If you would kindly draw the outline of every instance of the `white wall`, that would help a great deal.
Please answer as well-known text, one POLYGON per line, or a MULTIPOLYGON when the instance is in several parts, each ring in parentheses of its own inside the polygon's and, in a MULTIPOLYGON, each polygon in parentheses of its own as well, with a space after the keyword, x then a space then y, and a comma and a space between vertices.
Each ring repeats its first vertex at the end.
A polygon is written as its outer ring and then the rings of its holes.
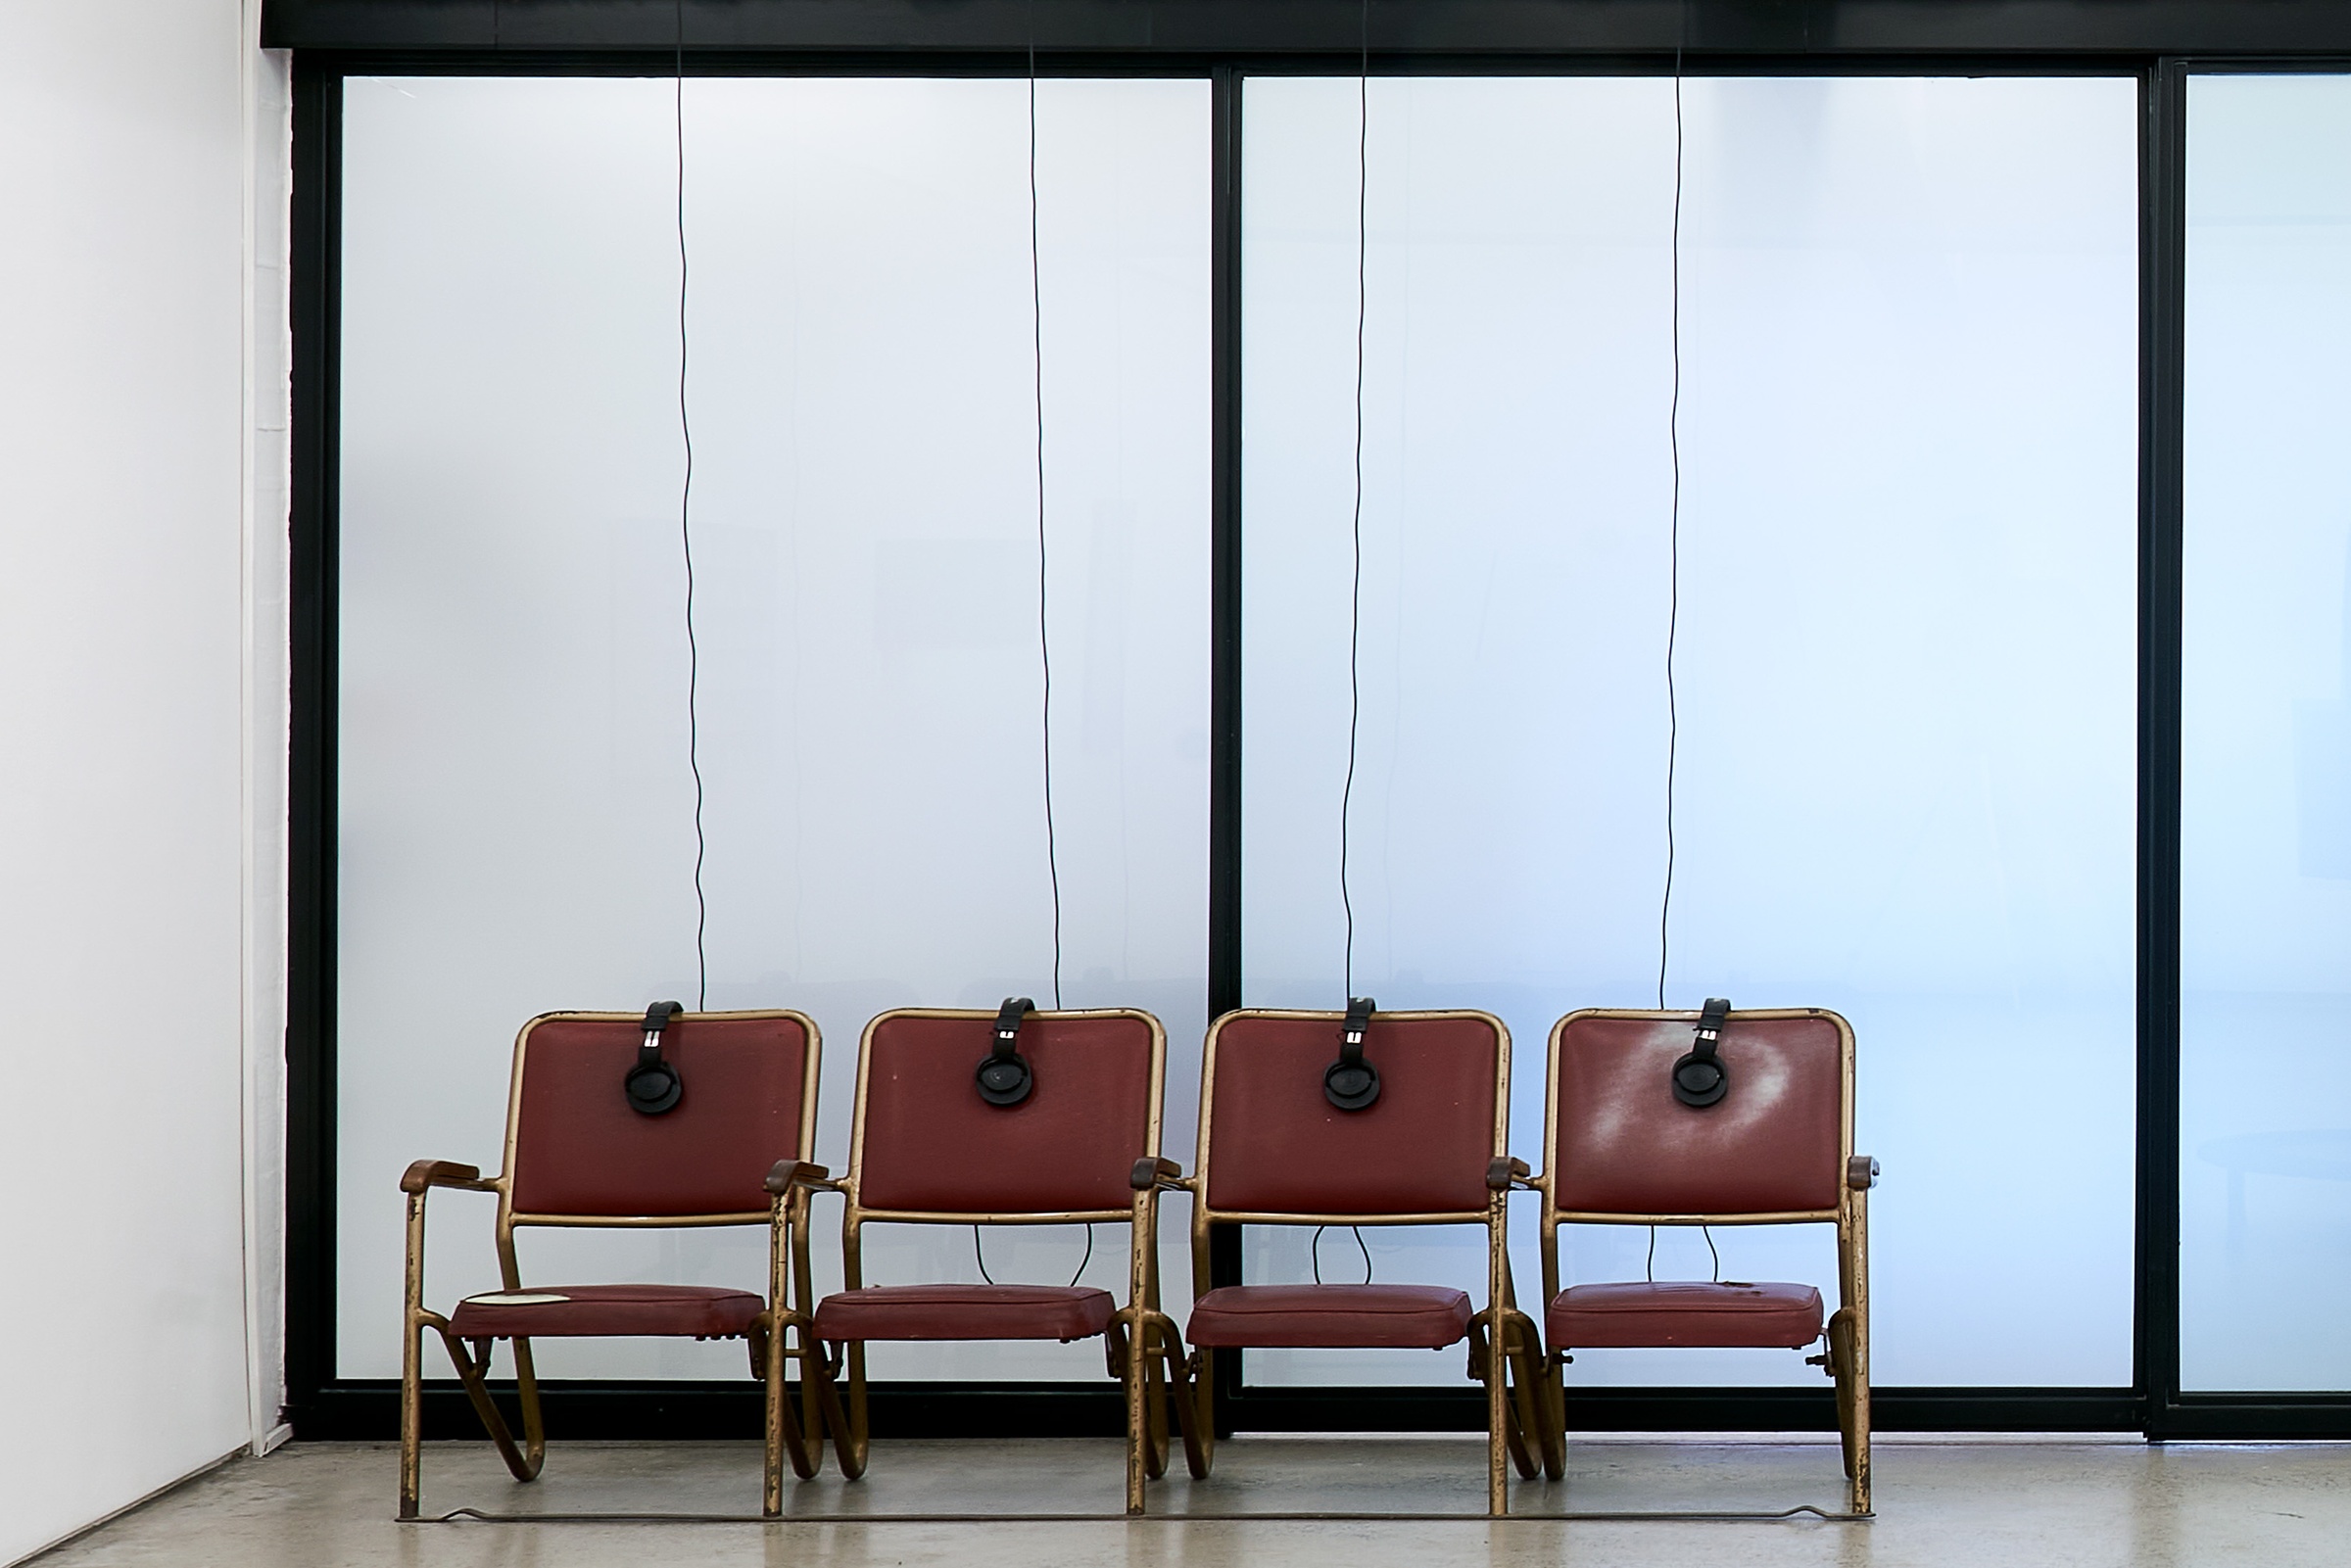
POLYGON ((235 0, 13 0, 0 7, 0 998, 7 1011, 7 1098, 0 1101, 0 1561, 14 1560, 268 1434, 276 1414, 279 1001, 284 637, 282 584, 284 436, 279 271, 284 126, 281 67, 249 47, 254 18, 235 0))

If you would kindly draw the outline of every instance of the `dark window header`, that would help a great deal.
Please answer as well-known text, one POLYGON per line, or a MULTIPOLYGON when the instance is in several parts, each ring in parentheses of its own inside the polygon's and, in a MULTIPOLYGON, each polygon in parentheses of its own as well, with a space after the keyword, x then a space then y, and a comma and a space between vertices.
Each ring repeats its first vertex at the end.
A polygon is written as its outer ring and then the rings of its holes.
MULTIPOLYGON (((2193 55, 2283 58, 2351 53, 2351 8, 2336 0, 1369 0, 1369 34, 1374 53, 1395 57, 1628 56, 1669 54, 1680 44, 1694 55, 1809 58, 2193 55)), ((1359 0, 682 0, 683 39, 693 54, 981 55, 1024 52, 1032 41, 1044 53, 1133 60, 1351 55, 1359 45, 1359 0)), ((483 56, 662 52, 672 48, 682 23, 677 0, 264 0, 262 42, 270 47, 483 56)))

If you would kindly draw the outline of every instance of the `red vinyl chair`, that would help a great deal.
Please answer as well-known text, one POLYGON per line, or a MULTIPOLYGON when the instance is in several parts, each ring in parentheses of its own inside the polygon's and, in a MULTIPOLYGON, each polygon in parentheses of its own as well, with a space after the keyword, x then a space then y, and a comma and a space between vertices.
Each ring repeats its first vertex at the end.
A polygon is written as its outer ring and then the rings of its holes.
POLYGON ((1808 1349, 1824 1337, 1822 1297, 1811 1284, 1726 1282, 1586 1283, 1560 1289, 1560 1224, 1710 1225, 1827 1223, 1837 1227, 1840 1306, 1825 1323, 1826 1353, 1810 1357, 1834 1378, 1850 1512, 1867 1515, 1871 1507, 1866 1199, 1878 1163, 1852 1154, 1854 1041, 1846 1020, 1819 1008, 1732 1012, 1710 1002, 1707 1013, 1586 1010, 1562 1018, 1552 1031, 1547 1098, 1548 1171, 1529 1183, 1543 1193, 1541 1240, 1551 1359, 1544 1403, 1563 1449, 1565 1394, 1559 1368, 1573 1349, 1679 1347, 1808 1349), (1713 1102, 1691 1104, 1714 1091, 1707 1069, 1683 1078, 1681 1064, 1710 1056, 1726 1075, 1713 1102))
POLYGON ((1528 1168, 1507 1155, 1510 1038, 1501 1020, 1477 1011, 1370 1013, 1361 1037, 1362 1057, 1378 1071, 1379 1096, 1364 1109, 1342 1110, 1326 1094, 1326 1071, 1335 1071, 1347 1015, 1244 1009, 1215 1022, 1205 1043, 1192 1232, 1195 1299, 1186 1330, 1195 1348, 1188 1368, 1187 1452, 1194 1475, 1206 1477, 1214 1458, 1210 1402, 1216 1352, 1263 1348, 1445 1348, 1468 1340, 1468 1375, 1487 1385, 1489 1513, 1507 1512, 1506 1452, 1526 1477, 1535 1474, 1524 1441, 1545 1431, 1537 1401, 1541 1348, 1532 1322, 1512 1306, 1505 1236, 1507 1188, 1528 1168), (1210 1288, 1210 1227, 1222 1223, 1311 1225, 1481 1224, 1487 1231, 1487 1302, 1481 1310, 1458 1288, 1410 1284, 1244 1284, 1210 1288), (1510 1372, 1495 1365, 1496 1315, 1510 1372))
POLYGON ((676 1014, 654 1029, 654 1014, 552 1013, 526 1022, 515 1044, 502 1171, 486 1180, 472 1164, 416 1161, 400 1179, 407 1210, 400 1518, 418 1516, 423 1331, 438 1333, 480 1418, 516 1480, 534 1480, 544 1461, 545 1438, 530 1342, 551 1337, 655 1336, 748 1340, 751 1373, 766 1383, 765 1512, 780 1512, 782 1461, 813 1476, 819 1451, 786 1394, 786 1358, 807 1359, 805 1303, 810 1299, 805 1186, 788 1182, 784 1197, 770 1197, 769 1177, 779 1162, 821 1177, 821 1169, 792 1164, 812 1148, 821 1042, 813 1021, 794 1011, 676 1014), (764 1292, 673 1284, 523 1285, 514 1233, 524 1226, 769 1225, 770 1262, 764 1292), (425 1197, 435 1187, 496 1194, 495 1243, 504 1289, 462 1300, 447 1317, 423 1306, 425 1197), (498 1341, 511 1341, 523 1432, 518 1446, 484 1381, 498 1341), (636 1072, 655 1056, 676 1075, 669 1105, 649 1115, 632 1107, 633 1094, 658 1101, 669 1082, 636 1072))
POLYGON ((804 1181, 843 1193, 844 1290, 825 1298, 814 1311, 812 1333, 823 1353, 808 1362, 841 1474, 855 1480, 867 1467, 869 1429, 864 1346, 874 1341, 1104 1340, 1111 1375, 1125 1384, 1128 1415, 1127 1510, 1143 1512, 1145 1480, 1163 1475, 1168 1455, 1168 1380, 1184 1355, 1174 1322, 1160 1311, 1156 1231, 1158 1192, 1181 1170, 1159 1157, 1165 1032, 1151 1014, 1133 1010, 1006 1013, 912 1009, 887 1012, 872 1020, 862 1036, 848 1172, 841 1181, 804 1181), (1128 1289, 1123 1306, 1109 1291, 1082 1284, 951 1283, 865 1286, 860 1262, 863 1226, 880 1222, 970 1225, 1126 1222, 1129 1227, 1128 1289), (1010 1015, 1013 1051, 1030 1071, 1029 1085, 1012 1104, 989 1103, 975 1070, 1002 1054, 996 1044, 1010 1015))

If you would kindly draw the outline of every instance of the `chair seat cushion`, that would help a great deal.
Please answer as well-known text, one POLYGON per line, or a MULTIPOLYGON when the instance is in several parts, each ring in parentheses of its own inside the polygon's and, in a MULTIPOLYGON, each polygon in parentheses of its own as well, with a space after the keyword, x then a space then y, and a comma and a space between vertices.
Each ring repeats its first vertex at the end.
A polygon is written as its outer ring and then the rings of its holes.
POLYGON ((875 1341, 1076 1340, 1103 1333, 1117 1311, 1114 1297, 1100 1288, 1012 1284, 925 1284, 861 1288, 830 1295, 820 1303, 814 1320, 814 1336, 828 1342, 875 1341))
POLYGON ((1819 1339, 1823 1324, 1823 1302, 1813 1286, 1787 1283, 1701 1282, 1630 1282, 1578 1285, 1559 1293, 1549 1308, 1545 1337, 1552 1348, 1801 1348, 1819 1339))
POLYGON ((1211 1348, 1444 1348, 1464 1338, 1472 1314, 1468 1296, 1444 1286, 1373 1285, 1272 1285, 1222 1287, 1208 1292, 1194 1304, 1186 1331, 1193 1344, 1211 1348))
POLYGON ((462 1300, 451 1317, 451 1332, 457 1338, 648 1336, 726 1338, 743 1336, 767 1306, 762 1296, 731 1288, 654 1284, 530 1287, 519 1291, 487 1293, 462 1300))

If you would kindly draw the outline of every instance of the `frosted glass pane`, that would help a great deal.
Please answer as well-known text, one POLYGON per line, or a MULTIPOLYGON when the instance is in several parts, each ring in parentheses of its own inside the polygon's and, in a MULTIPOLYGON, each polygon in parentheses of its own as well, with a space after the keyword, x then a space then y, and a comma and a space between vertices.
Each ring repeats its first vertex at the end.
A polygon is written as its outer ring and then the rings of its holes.
MULTIPOLYGON (((671 83, 659 80, 353 79, 347 91, 343 404, 338 1370, 353 1377, 398 1373, 402 1165, 426 1155, 497 1165, 512 1034, 534 1012, 695 997, 694 794, 687 760, 671 83)), ((711 1007, 798 1006, 827 1035, 818 1158, 843 1165, 858 1029, 880 1008, 1050 996, 1050 934, 1039 777, 1026 85, 1023 81, 695 80, 687 90, 696 581, 711 1007)), ((1184 1147, 1204 1022, 1209 441, 1208 89, 1203 81, 1052 81, 1039 94, 1057 809, 1069 1005, 1140 1004, 1169 1026, 1171 1147, 1184 1147)), ((763 1281, 763 1232, 523 1233, 523 1263, 536 1280, 763 1281)), ((874 1356, 877 1376, 1101 1377, 1099 1346, 894 1347, 874 1356)), ((588 1341, 541 1348, 547 1375, 743 1377, 741 1345, 588 1341)), ((436 1197, 429 1284, 435 1302, 495 1285, 486 1199, 436 1197)), ((867 1242, 869 1282, 975 1278, 970 1231, 882 1227, 867 1242)), ((1084 1241, 1060 1229, 990 1236, 997 1277, 1067 1281, 1084 1241)), ((819 1201, 819 1285, 838 1279, 837 1208, 819 1201)), ((1104 1231, 1087 1277, 1116 1285, 1126 1254, 1104 1231)), ((1171 1277, 1183 1278, 1180 1204, 1169 1215, 1171 1277)))
POLYGON ((2182 934, 2182 1363, 2183 1387, 2204 1390, 2351 1389, 2351 1346, 2338 1331, 2351 1274, 2351 481, 2340 459, 2351 404, 2342 369, 2351 358, 2351 75, 2194 77, 2189 84, 2182 934))
MULTIPOLYGON (((2130 1381, 2134 1142, 2133 1072, 2136 311, 2135 89, 2128 80, 1883 80, 1704 79, 1686 86, 1678 850, 1666 1001, 1835 1007, 1859 1034, 1859 1143, 1888 1166, 1873 1207, 1877 1376, 1890 1385, 2118 1385, 2130 1381), (2029 1333, 1984 1301, 2033 1303, 2029 1333), (2051 1160, 2067 1171, 2063 1204, 2045 1201, 2051 1160)), ((1362 746, 1353 812, 1357 987, 1390 1007, 1487 1006, 1513 1031, 1516 1150, 1539 1158, 1544 1037, 1576 1005, 1655 1006, 1664 855, 1672 86, 1668 80, 1377 79, 1371 89, 1362 746)), ((1246 96, 1246 964, 1252 1003, 1336 1006, 1342 994, 1338 818, 1346 741, 1357 90, 1353 80, 1252 80, 1246 96)), ((1782 1352, 1579 1354, 1572 1383, 1804 1383, 1820 1375, 1782 1352)), ((1462 1381, 1458 1355, 1253 1354, 1250 1381, 1462 1381)), ((1715 1231, 1725 1277, 1835 1281, 1828 1230, 1715 1231)), ((1367 1231, 1379 1276, 1484 1287, 1475 1237, 1418 1241, 1367 1231)), ((1646 1232, 1572 1235, 1570 1279, 1642 1278, 1646 1232)), ((1307 1236, 1261 1233, 1249 1253, 1251 1278, 1304 1278, 1307 1236)), ((1657 1277, 1708 1276, 1703 1237, 1660 1235, 1657 1277)), ((1537 1282, 1531 1209, 1512 1220, 1522 1301, 1537 1282)), ((1325 1277, 1362 1277, 1346 1233, 1323 1238, 1325 1277)))

